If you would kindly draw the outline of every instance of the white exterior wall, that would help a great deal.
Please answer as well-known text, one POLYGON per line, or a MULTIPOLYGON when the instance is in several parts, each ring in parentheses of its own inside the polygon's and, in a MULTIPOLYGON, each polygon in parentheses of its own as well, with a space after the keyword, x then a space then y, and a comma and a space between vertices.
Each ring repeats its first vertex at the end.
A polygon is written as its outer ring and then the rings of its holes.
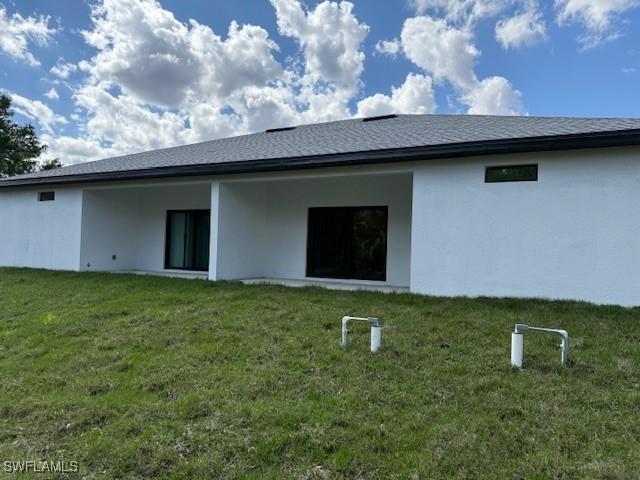
POLYGON ((196 184, 186 186, 172 185, 106 189, 85 190, 82 217, 81 269, 102 271, 107 270, 134 270, 159 271, 164 269, 165 240, 166 232, 166 211, 185 209, 210 209, 210 184, 196 184), (111 259, 115 253, 116 260, 111 259))
POLYGON ((39 189, 13 189, 0 191, 0 266, 10 266, 70 270, 78 270, 80 255, 80 237, 82 198, 82 190, 75 188, 61 188, 43 187, 39 189), (55 201, 38 202, 38 191, 55 191, 55 201))
POLYGON ((166 210, 212 208, 210 279, 264 278, 305 279, 307 216, 309 206, 389 205, 387 285, 410 286, 412 292, 438 295, 513 296, 581 299, 601 303, 640 305, 640 147, 627 148, 496 156, 288 173, 201 178, 187 186, 176 182, 104 186, 20 188, 0 190, 0 265, 73 270, 163 270, 166 210), (484 184, 484 166, 539 163, 539 182, 484 184), (55 190, 54 202, 37 202, 37 190, 55 190), (313 178, 318 172, 333 175, 313 178))
MULTIPOLYGON (((267 188, 264 183, 239 183, 235 184, 218 184, 217 208, 212 207, 212 218, 217 211, 217 240, 212 248, 211 252, 216 251, 216 261, 215 278, 210 272, 210 278, 231 280, 235 279, 252 278, 264 276, 264 257, 269 255, 268 246, 265 242, 267 188)), ((212 194, 212 204, 214 198, 212 194)))
POLYGON ((217 259, 216 279, 258 278, 263 277, 285 279, 306 279, 306 270, 308 209, 312 207, 388 205, 388 216, 387 285, 408 286, 410 267, 411 199, 411 174, 406 174, 339 177, 219 184, 217 239, 217 259))
POLYGON ((414 170, 413 202, 411 292, 440 295, 548 297, 587 300, 591 302, 640 305, 640 148, 626 148, 507 156, 479 157, 474 159, 425 162, 414 170), (484 183, 484 168, 488 165, 509 165, 519 163, 539 163, 538 182, 484 183))

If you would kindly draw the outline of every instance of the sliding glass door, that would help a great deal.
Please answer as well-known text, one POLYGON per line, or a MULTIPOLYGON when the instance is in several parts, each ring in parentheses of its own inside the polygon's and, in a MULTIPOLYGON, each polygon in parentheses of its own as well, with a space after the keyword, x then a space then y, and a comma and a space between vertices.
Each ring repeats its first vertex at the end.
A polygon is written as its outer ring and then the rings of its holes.
POLYGON ((201 271, 208 271, 209 260, 210 210, 176 210, 167 212, 165 260, 165 269, 179 269, 201 271))
POLYGON ((388 209, 385 205, 375 207, 342 207, 310 208, 308 218, 307 277, 371 280, 386 280, 387 228, 388 209))

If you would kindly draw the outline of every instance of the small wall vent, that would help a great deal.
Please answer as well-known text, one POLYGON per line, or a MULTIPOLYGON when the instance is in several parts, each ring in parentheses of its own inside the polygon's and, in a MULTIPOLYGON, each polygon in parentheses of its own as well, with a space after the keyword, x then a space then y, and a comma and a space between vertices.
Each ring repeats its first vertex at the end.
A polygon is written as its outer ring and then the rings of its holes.
POLYGON ((390 115, 386 115, 367 117, 362 119, 362 122, 368 122, 380 120, 389 119, 394 118, 398 116, 397 114, 388 114, 390 115))
POLYGON ((45 192, 38 192, 38 201, 42 202, 45 201, 54 201, 55 199, 55 192, 53 191, 47 191, 45 192))
POLYGON ((292 127, 286 127, 274 128, 265 130, 265 133, 270 133, 286 131, 293 130, 297 127, 294 126, 290 126, 292 127))

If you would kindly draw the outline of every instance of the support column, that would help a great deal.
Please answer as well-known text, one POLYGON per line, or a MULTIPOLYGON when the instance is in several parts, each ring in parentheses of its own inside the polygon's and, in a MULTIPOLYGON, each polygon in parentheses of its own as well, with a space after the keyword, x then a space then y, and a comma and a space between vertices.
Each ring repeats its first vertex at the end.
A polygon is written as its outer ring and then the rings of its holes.
POLYGON ((422 170, 417 168, 413 172, 412 178, 411 223, 410 271, 410 291, 413 293, 429 293, 425 286, 425 269, 424 265, 426 261, 425 249, 427 225, 425 225, 424 212, 425 193, 424 184, 424 174, 422 170))
POLYGON ((220 214, 220 182, 213 182, 211 185, 211 198, 210 231, 209 267, 208 276, 209 280, 214 281, 218 279, 218 255, 220 214))

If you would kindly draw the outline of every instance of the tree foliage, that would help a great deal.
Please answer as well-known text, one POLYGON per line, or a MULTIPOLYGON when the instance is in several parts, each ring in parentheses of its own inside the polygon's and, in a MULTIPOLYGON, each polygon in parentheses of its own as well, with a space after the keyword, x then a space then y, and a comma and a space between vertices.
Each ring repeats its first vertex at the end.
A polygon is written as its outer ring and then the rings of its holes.
POLYGON ((31 124, 22 126, 12 121, 11 99, 7 95, 0 93, 0 177, 5 177, 42 170, 47 170, 63 166, 57 159, 49 160, 39 164, 37 159, 48 147, 40 143, 34 128, 31 124))
POLYGON ((39 171, 45 171, 54 169, 59 168, 63 166, 61 162, 56 158, 48 160, 46 160, 42 161, 39 165, 39 171))

